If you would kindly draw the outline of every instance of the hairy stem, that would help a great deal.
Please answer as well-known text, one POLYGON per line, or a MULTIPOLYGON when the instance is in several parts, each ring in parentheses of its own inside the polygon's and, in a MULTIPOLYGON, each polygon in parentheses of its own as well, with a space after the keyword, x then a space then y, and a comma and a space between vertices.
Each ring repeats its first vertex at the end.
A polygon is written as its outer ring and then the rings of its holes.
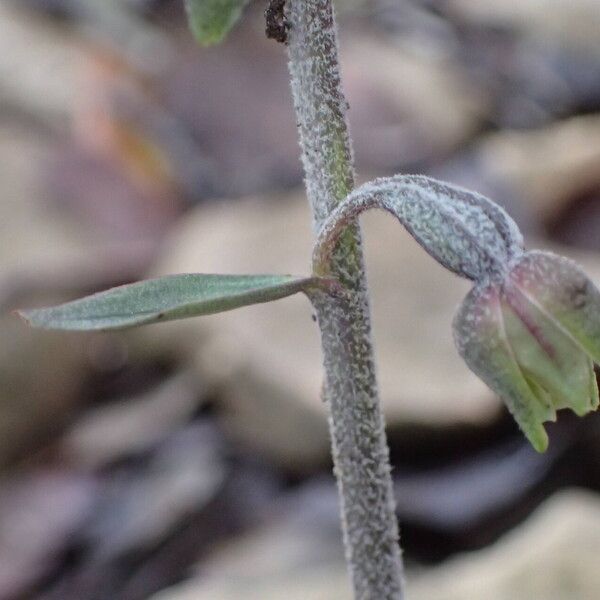
MULTIPOLYGON (((314 299, 321 331, 326 377, 325 387, 328 406, 334 468, 339 488, 344 542, 355 598, 363 600, 397 600, 402 598, 402 568, 390 473, 389 456, 378 395, 372 346, 369 308, 359 226, 352 220, 344 230, 328 261, 328 272, 348 290, 343 298, 318 294, 314 299)), ((289 66, 306 178, 307 194, 312 207, 315 233, 319 231, 337 205, 347 196, 354 186, 353 159, 346 118, 347 105, 342 92, 338 64, 335 20, 331 0, 286 0, 285 14, 288 30, 289 66)))

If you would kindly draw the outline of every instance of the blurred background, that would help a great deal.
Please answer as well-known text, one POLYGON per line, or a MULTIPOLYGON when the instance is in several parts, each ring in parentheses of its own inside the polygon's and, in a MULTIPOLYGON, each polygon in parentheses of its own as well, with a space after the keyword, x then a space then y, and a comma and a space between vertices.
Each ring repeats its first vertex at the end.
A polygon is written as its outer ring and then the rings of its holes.
MULTIPOLYGON (((115 334, 72 334, 31 331, 9 314, 11 309, 60 302, 114 285, 168 272, 307 272, 311 249, 310 215, 306 204, 283 46, 264 38, 263 1, 253 1, 224 46, 204 50, 195 45, 186 26, 181 0, 1 0, 0 5, 0 575, 0 600, 301 600, 349 600, 324 408, 319 398, 321 376, 318 334, 308 303, 300 297, 220 315, 115 334)), ((600 282, 600 6, 599 0, 338 0, 342 64, 360 181, 399 172, 423 173, 474 188, 501 203, 522 226, 528 246, 541 246, 579 260, 596 283, 600 282)), ((500 402, 462 364, 453 347, 449 324, 469 285, 438 267, 390 217, 377 214, 364 217, 379 369, 412 600, 596 600, 600 595, 600 417, 563 415, 550 427, 551 446, 543 456, 530 449, 500 402)))

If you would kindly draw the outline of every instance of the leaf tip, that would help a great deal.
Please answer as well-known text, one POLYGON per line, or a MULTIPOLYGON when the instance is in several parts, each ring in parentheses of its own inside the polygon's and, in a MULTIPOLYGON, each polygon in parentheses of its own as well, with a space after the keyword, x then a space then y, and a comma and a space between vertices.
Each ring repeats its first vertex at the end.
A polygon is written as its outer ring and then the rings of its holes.
POLYGON ((200 45, 205 47, 218 44, 223 41, 229 32, 240 18, 242 11, 248 0, 184 0, 190 28, 196 40, 200 45))
POLYGON ((10 314, 18 318, 28 326, 32 327, 35 325, 32 322, 31 314, 32 312, 31 310, 15 309, 10 312, 10 314))
POLYGON ((538 453, 544 453, 547 451, 549 444, 549 439, 547 434, 543 426, 541 426, 534 432, 530 432, 526 434, 526 436, 533 447, 538 453))

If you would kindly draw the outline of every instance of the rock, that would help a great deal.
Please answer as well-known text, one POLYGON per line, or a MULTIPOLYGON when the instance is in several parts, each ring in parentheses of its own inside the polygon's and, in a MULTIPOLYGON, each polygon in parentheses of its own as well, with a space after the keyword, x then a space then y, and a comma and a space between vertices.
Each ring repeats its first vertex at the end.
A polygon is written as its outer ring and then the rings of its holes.
POLYGON ((600 237, 598 233, 600 229, 600 180, 597 185, 580 195, 573 197, 567 206, 548 227, 549 233, 553 239, 563 244, 596 252, 600 252, 600 237))
POLYGON ((190 376, 180 373, 139 397, 122 399, 89 411, 78 420, 63 441, 65 450, 71 459, 87 467, 101 467, 113 461, 120 460, 140 454, 165 439, 172 431, 190 419, 201 403, 201 393, 196 384, 190 376))
POLYGON ((162 541, 187 517, 206 506, 220 490, 227 475, 227 468, 220 452, 220 438, 211 426, 203 423, 193 423, 172 433, 151 455, 141 472, 131 469, 115 473, 109 484, 103 488, 94 518, 90 520, 85 534, 93 549, 90 563, 114 560, 136 550, 155 547, 162 541))
POLYGON ((550 3, 543 0, 522 0, 518 2, 495 2, 491 0, 451 0, 449 4, 453 11, 470 20, 496 27, 509 27, 533 36, 541 36, 554 39, 558 42, 576 47, 600 51, 597 32, 600 28, 600 14, 596 0, 556 0, 550 3))
POLYGON ((41 290, 52 296, 71 291, 80 294, 107 283, 114 285, 138 275, 148 263, 157 242, 145 238, 109 239, 93 227, 85 226, 74 215, 74 211, 62 212, 51 205, 49 190, 40 174, 45 171, 50 157, 54 157, 61 145, 60 140, 38 128, 0 121, 0 191, 2 198, 0 205, 0 309, 17 307, 11 301, 12 296, 22 302, 22 296, 41 290))
POLYGON ((340 565, 335 569, 325 567, 308 572, 301 572, 293 576, 285 575, 278 579, 274 577, 270 579, 248 579, 243 577, 238 580, 231 578, 225 578, 207 582, 194 582, 181 585, 173 589, 153 596, 151 600, 238 600, 242 597, 246 600, 280 600, 284 598, 288 600, 351 600, 351 594, 345 569, 340 565))
POLYGON ((0 468, 17 458, 35 451, 63 426, 74 406, 82 400, 77 395, 84 376, 90 339, 88 335, 66 338, 64 334, 53 332, 34 332, 12 315, 0 317, 0 335, 3 341, 0 347, 0 468))
POLYGON ((54 127, 58 124, 65 125, 74 105, 74 92, 77 88, 77 71, 81 64, 81 54, 75 42, 64 29, 52 26, 43 20, 26 13, 7 2, 1 2, 0 8, 0 102, 3 108, 40 119, 47 125, 54 127))
MULTIPOLYGON (((193 132, 200 148, 193 161, 188 150, 175 163, 188 161, 205 169, 195 178, 205 185, 202 195, 235 197, 299 185, 302 177, 288 73, 282 48, 265 38, 262 10, 250 7, 241 23, 222 45, 199 52, 196 47, 176 61, 164 81, 157 83, 169 112, 193 132)), ((442 51, 435 56, 417 53, 353 26, 342 24, 340 52, 346 96, 351 107, 350 118, 357 157, 363 168, 379 172, 445 155, 461 144, 480 128, 490 109, 488 98, 471 85, 464 72, 442 51)))
POLYGON ((85 293, 104 284, 114 284, 141 271, 140 265, 148 262, 148 244, 125 243, 125 247, 110 244, 65 215, 49 209, 46 194, 39 177, 43 162, 54 150, 55 137, 45 134, 38 128, 0 122, 0 292, 0 336, 3 341, 0 351, 0 467, 23 453, 31 452, 63 426, 75 404, 87 400, 76 395, 91 365, 91 353, 95 343, 90 336, 38 331, 33 331, 8 312, 14 308, 67 300, 70 294, 85 293))
POLYGON ((394 487, 397 500, 397 511, 401 521, 419 525, 429 530, 461 535, 466 538, 475 531, 489 529, 497 516, 509 513, 524 502, 526 497, 544 480, 564 449, 565 444, 557 439, 546 454, 536 453, 525 440, 516 443, 512 440, 480 453, 473 453, 458 463, 417 472, 403 473, 401 469, 397 470, 394 477, 394 487))
MULTIPOLYGON (((600 584, 600 575, 596 566, 596 557, 600 547, 600 502, 597 495, 582 492, 568 491, 554 496, 543 505, 522 525, 488 548, 452 559, 438 567, 424 569, 408 568, 407 589, 409 597, 415 600, 457 600, 465 598, 472 600, 595 600, 600 584)), ((314 518, 305 522, 300 518, 281 521, 223 547, 215 557, 204 565, 200 574, 187 582, 153 596, 152 600, 232 600, 243 597, 252 600, 273 600, 283 598, 321 600, 350 600, 351 594, 339 546, 336 550, 329 532, 314 518)))
POLYGON ((475 153, 479 158, 482 167, 491 177, 517 189, 527 208, 536 218, 546 223, 557 217, 571 200, 600 184, 600 117, 596 115, 584 115, 557 122, 538 130, 524 131, 502 131, 485 136, 476 146, 475 153))
POLYGON ((75 564, 67 563, 46 585, 39 596, 45 600, 99 600, 103 598, 146 598, 188 575, 190 567, 207 555, 211 555, 220 544, 264 521, 280 492, 280 481, 250 457, 232 456, 231 450, 212 418, 199 417, 187 425, 174 429, 168 437, 134 458, 106 465, 95 476, 98 483, 94 498, 96 502, 93 513, 70 539, 70 549, 76 553, 78 559, 75 564))
POLYGON ((465 598, 472 600, 566 600, 595 600, 600 588, 600 573, 597 568, 596 557, 600 549, 600 499, 591 493, 568 491, 554 496, 543 505, 520 527, 508 534, 491 547, 481 551, 459 557, 410 582, 408 589, 411 598, 415 600, 457 600, 465 598))
MULTIPOLYGON (((344 72, 345 77, 363 71, 368 79, 384 65, 382 79, 371 96, 371 111, 379 117, 386 114, 377 103, 377 94, 395 87, 400 103, 408 101, 407 112, 411 118, 390 125, 376 147, 374 153, 385 152, 385 142, 394 138, 398 143, 388 149, 388 157, 397 156, 402 147, 403 137, 415 127, 429 127, 422 134, 436 145, 435 136, 439 133, 443 150, 448 133, 467 124, 466 132, 478 125, 483 129, 530 128, 570 114, 596 112, 600 101, 600 87, 598 72, 600 45, 589 24, 582 26, 578 23, 587 9, 592 22, 598 23, 597 10, 588 2, 558 2, 543 8, 539 2, 509 3, 470 2, 418 3, 378 0, 369 11, 382 33, 375 44, 386 51, 378 61, 359 51, 370 63, 365 70, 361 63, 356 70, 350 62, 344 72), (464 110, 469 103, 479 109, 470 113, 464 110), (452 123, 453 115, 458 115, 457 122, 452 123), (381 39, 389 41, 385 47, 381 39)), ((348 47, 356 44, 356 35, 351 32, 348 47)), ((419 145, 415 139, 412 152, 418 151, 419 145)))
POLYGON ((49 211, 46 190, 41 187, 40 174, 45 159, 51 155, 54 140, 40 133, 38 129, 22 127, 4 122, 0 126, 0 175, 2 199, 0 206, 0 243, 1 277, 16 271, 23 272, 33 268, 38 274, 61 266, 83 252, 91 243, 89 231, 84 232, 68 219, 62 218, 55 212, 49 211))
POLYGON ((294 499, 283 504, 269 524, 222 547, 206 562, 202 564, 200 575, 185 583, 155 595, 151 600, 231 600, 243 597, 252 600, 279 600, 283 598, 294 600, 350 600, 350 587, 345 568, 338 521, 330 514, 337 512, 337 498, 333 482, 325 484, 309 485, 294 499))
POLYGON ((344 77, 344 85, 351 108, 349 115, 358 164, 364 169, 379 173, 417 164, 430 164, 435 158, 449 154, 476 133, 491 109, 488 96, 472 84, 464 70, 444 52, 441 56, 415 53, 410 46, 392 45, 384 40, 351 31, 347 35, 352 37, 345 44, 342 30, 342 47, 341 60, 344 77))
POLYGON ((29 587, 42 577, 47 575, 60 564, 61 555, 69 545, 71 537, 90 515, 94 505, 96 489, 95 481, 90 477, 65 471, 48 469, 44 471, 34 470, 26 474, 3 478, 0 493, 0 597, 7 598, 23 597, 29 587))

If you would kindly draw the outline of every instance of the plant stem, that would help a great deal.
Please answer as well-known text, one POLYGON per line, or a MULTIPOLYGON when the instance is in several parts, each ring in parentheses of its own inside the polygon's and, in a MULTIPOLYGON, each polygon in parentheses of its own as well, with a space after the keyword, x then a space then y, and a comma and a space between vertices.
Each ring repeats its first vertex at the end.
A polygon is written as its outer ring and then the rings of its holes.
MULTIPOLYGON (((398 600, 402 598, 402 568, 387 445, 378 395, 372 346, 369 308, 359 226, 354 220, 342 235, 328 265, 330 274, 344 285, 348 292, 343 299, 319 294, 314 301, 320 326, 326 375, 325 394, 330 414, 329 419, 334 467, 340 495, 342 527, 346 556, 356 600, 398 600)), ((289 68, 305 172, 307 194, 312 208, 314 229, 316 234, 335 207, 354 187, 353 157, 346 119, 347 104, 342 91, 338 64, 336 30, 331 0, 286 0, 285 15, 288 26, 289 68)))

